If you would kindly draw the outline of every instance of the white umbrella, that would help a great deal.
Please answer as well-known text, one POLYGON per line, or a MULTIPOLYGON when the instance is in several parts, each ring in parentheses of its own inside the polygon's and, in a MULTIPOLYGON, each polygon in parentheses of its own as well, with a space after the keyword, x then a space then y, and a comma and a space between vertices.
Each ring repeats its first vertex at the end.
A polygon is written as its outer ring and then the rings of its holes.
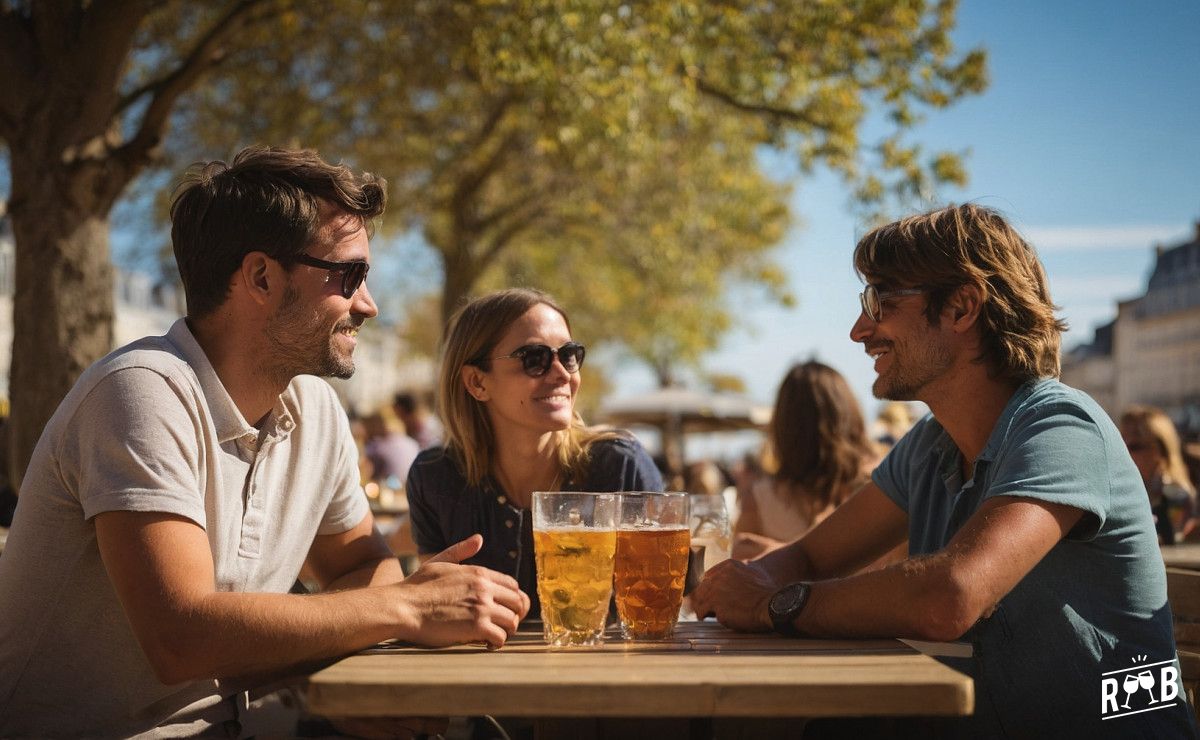
POLYGON ((683 462, 683 435, 689 433, 723 432, 762 428, 770 421, 771 408, 740 396, 729 394, 702 392, 679 387, 666 387, 642 394, 607 400, 601 405, 598 413, 600 420, 616 426, 650 426, 658 428, 661 434, 663 455, 670 475, 681 473, 683 462))
POLYGON ((741 396, 718 393, 707 393, 679 387, 668 387, 642 394, 607 400, 600 405, 599 414, 601 420, 617 425, 646 425, 667 428, 677 425, 682 433, 731 431, 762 428, 768 423, 771 415, 771 408, 741 396))

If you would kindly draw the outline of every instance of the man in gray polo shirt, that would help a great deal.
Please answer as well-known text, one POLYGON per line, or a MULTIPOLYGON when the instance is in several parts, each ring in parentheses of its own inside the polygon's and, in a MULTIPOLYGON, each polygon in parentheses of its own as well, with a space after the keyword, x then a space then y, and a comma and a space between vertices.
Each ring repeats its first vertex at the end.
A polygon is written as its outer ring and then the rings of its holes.
POLYGON ((364 281, 369 267, 368 228, 385 203, 384 181, 323 162, 314 152, 251 147, 229 163, 213 162, 193 172, 172 203, 172 237, 189 311, 165 336, 147 338, 117 350, 87 370, 50 420, 32 457, 0 570, 0 736, 82 735, 109 736, 236 733, 246 690, 256 679, 394 638, 434 645, 468 642, 504 643, 528 608, 528 601, 509 577, 457 563, 479 550, 478 536, 454 545, 406 580, 376 529, 358 480, 357 455, 346 417, 329 385, 313 376, 350 377, 358 327, 378 312, 364 281), (287 594, 306 559, 324 592, 302 596, 287 594))

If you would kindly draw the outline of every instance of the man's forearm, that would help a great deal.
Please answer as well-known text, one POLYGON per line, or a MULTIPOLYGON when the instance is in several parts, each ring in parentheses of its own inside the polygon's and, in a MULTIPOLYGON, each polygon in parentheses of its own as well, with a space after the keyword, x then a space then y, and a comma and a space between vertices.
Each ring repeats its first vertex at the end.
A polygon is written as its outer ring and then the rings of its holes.
POLYGON ((943 556, 936 555, 905 561, 880 570, 844 578, 813 583, 808 602, 795 624, 802 633, 818 637, 897 637, 943 641, 958 639, 979 616, 979 610, 963 592, 954 588, 943 556))
POLYGON ((416 627, 412 616, 396 594, 382 587, 308 595, 215 592, 198 598, 171 621, 171 629, 153 630, 160 644, 143 646, 162 681, 169 683, 206 678, 225 678, 281 671, 295 665, 350 653, 386 639, 402 636, 416 627))
POLYGON ((812 580, 822 576, 814 572, 810 559, 805 551, 801 541, 797 541, 769 552, 754 562, 764 567, 771 577, 781 585, 801 580, 812 580))
POLYGON ((327 592, 385 585, 401 582, 405 576, 397 558, 392 555, 364 566, 344 575, 325 585, 322 590, 327 592))

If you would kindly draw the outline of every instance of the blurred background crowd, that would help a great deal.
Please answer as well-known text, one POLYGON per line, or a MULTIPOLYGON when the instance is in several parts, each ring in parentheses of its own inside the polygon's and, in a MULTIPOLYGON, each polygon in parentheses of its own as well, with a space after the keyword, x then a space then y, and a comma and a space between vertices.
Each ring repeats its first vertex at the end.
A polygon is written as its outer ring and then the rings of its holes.
MULTIPOLYGON (((744 451, 687 458, 679 469, 671 466, 664 454, 660 430, 634 427, 652 451, 669 489, 686 491, 698 497, 720 497, 726 509, 732 537, 729 554, 737 558, 753 558, 798 538, 830 514, 868 479, 874 466, 926 411, 920 403, 884 402, 872 420, 867 418, 845 379, 835 369, 814 360, 794 365, 782 380, 772 412, 744 451)), ((414 565, 416 549, 407 526, 405 488, 408 471, 418 453, 442 443, 442 426, 429 393, 404 391, 387 403, 363 413, 350 412, 350 425, 359 446, 361 481, 396 553, 414 565)), ((1139 405, 1127 408, 1118 418, 1121 435, 1143 478, 1162 545, 1200 540, 1200 514, 1194 481, 1200 479, 1200 440, 1183 440, 1169 416, 1158 408, 1139 405)), ((901 548, 881 563, 903 557, 901 548)), ((739 445, 746 446, 745 431, 737 433, 739 445)), ((709 437, 731 436, 708 432, 709 437)))

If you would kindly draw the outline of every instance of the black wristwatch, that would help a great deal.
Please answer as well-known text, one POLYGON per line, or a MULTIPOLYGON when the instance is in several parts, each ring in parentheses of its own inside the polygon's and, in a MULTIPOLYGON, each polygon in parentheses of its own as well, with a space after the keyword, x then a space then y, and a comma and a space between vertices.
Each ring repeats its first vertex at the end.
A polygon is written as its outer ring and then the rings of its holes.
POLYGON ((767 604, 770 618, 774 631, 782 635, 792 637, 799 637, 801 633, 794 627, 794 622, 806 605, 810 594, 810 584, 806 582, 796 582, 783 587, 772 596, 767 604))

